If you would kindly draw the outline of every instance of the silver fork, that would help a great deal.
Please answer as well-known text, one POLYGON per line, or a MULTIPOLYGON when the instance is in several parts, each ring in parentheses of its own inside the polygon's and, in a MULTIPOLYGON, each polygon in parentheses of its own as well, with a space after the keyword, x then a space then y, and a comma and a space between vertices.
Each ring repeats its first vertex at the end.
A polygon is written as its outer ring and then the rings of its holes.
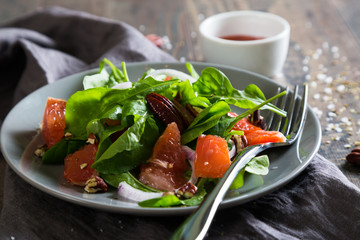
MULTIPOLYGON (((219 181, 211 192, 206 198, 195 212, 185 220, 183 224, 178 228, 172 236, 171 239, 183 239, 190 240, 195 239, 200 240, 204 238, 209 228, 215 214, 228 189, 239 172, 251 159, 264 150, 275 147, 290 146, 296 141, 301 133, 304 126, 307 110, 306 106, 308 94, 308 89, 307 85, 304 85, 302 99, 298 98, 298 86, 295 86, 293 93, 289 93, 287 88, 287 94, 282 97, 277 99, 276 105, 281 109, 285 109, 287 113, 287 117, 285 118, 271 114, 269 124, 268 122, 269 130, 281 131, 288 139, 282 143, 269 143, 250 146, 246 148, 236 156, 228 170, 219 181)), ((282 90, 279 88, 278 93, 282 90)))

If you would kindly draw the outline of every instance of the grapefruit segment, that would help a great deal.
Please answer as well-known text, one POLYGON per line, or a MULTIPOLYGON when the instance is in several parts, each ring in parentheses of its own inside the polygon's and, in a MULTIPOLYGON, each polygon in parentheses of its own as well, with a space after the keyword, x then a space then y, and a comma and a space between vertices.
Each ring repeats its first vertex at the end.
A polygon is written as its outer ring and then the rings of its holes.
POLYGON ((226 140, 220 137, 212 135, 203 135, 198 138, 195 153, 195 173, 196 177, 213 178, 221 178, 227 170, 231 164, 228 147, 226 140))
POLYGON ((286 140, 285 136, 280 132, 275 131, 271 131, 260 130, 256 131, 255 131, 247 133, 246 136, 248 143, 249 146, 259 144, 274 142, 285 142, 286 140))
POLYGON ((66 101, 62 99, 58 99, 49 97, 47 100, 43 117, 41 132, 46 145, 50 148, 51 147, 62 139, 64 135, 66 125, 65 122, 65 111, 66 101))
MULTIPOLYGON (((263 130, 261 128, 254 125, 246 118, 243 118, 240 120, 234 125, 233 130, 242 131, 243 131, 245 135, 250 132, 259 130, 263 130)), ((234 113, 232 113, 227 114, 231 117, 235 117, 238 115, 234 113)))
POLYGON ((178 188, 187 182, 185 177, 185 173, 188 168, 186 161, 186 156, 181 146, 180 140, 181 136, 177 123, 173 122, 168 124, 164 132, 157 141, 154 146, 152 155, 146 164, 141 165, 140 168, 139 180, 143 183, 154 188, 165 191, 171 191, 178 188))
MULTIPOLYGON (((233 128, 234 129, 232 130, 243 131, 246 138, 248 142, 248 146, 272 142, 284 142, 286 141, 286 137, 280 132, 276 131, 266 131, 252 124, 247 118, 243 118, 237 122, 233 128)), ((229 113, 230 118, 231 117, 235 117, 238 115, 235 113, 229 113)))
POLYGON ((86 181, 91 178, 99 174, 90 166, 94 163, 96 153, 98 149, 98 144, 88 144, 79 150, 73 153, 66 156, 64 162, 64 177, 70 184, 81 186, 85 186, 86 181))

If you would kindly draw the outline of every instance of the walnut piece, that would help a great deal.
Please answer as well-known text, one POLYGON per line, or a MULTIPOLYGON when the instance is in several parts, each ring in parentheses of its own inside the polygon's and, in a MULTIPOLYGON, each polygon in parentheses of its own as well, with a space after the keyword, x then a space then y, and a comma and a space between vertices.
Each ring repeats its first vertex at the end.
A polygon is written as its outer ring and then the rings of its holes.
POLYGON ((231 139, 234 141, 236 148, 236 153, 239 153, 240 152, 248 146, 248 142, 245 135, 233 135, 231 139))
POLYGON ((66 138, 72 138, 72 133, 68 132, 66 132, 64 136, 66 138))
POLYGON ((45 153, 47 149, 47 147, 48 146, 44 145, 42 146, 41 146, 36 149, 35 148, 34 155, 41 158, 42 158, 45 153))
POLYGON ((178 197, 182 197, 187 199, 193 197, 196 193, 198 189, 193 183, 189 182, 187 182, 177 190, 176 194, 178 197))
POLYGON ((251 114, 248 116, 248 120, 254 125, 261 128, 261 129, 266 130, 267 128, 267 126, 265 122, 263 117, 260 114, 260 110, 257 110, 255 111, 251 114))
POLYGON ((107 185, 103 179, 97 176, 95 176, 86 181, 85 185, 84 190, 89 193, 104 192, 108 191, 107 190, 107 185))

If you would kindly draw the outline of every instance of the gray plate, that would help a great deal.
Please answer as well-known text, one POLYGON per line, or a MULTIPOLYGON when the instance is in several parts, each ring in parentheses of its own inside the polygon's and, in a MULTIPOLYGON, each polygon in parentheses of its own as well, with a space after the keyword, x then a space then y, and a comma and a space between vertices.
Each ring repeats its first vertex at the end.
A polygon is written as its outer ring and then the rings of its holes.
MULTIPOLYGON (((34 146, 28 146, 38 131, 47 97, 51 97, 67 99, 77 90, 82 90, 82 79, 84 75, 98 71, 92 70, 73 75, 39 89, 26 97, 11 110, 3 123, 1 131, 1 150, 7 162, 14 171, 27 182, 44 192, 67 201, 89 207, 115 212, 142 215, 170 215, 191 213, 196 207, 152 208, 141 208, 137 204, 117 199, 116 190, 111 190, 106 193, 98 194, 85 194, 82 188, 69 185, 63 178, 63 165, 43 165, 40 160, 31 154, 36 144, 33 140, 34 146), (24 154, 26 147, 30 148, 29 154, 24 154)), ((226 207, 241 204, 260 197, 277 189, 287 183, 305 169, 318 150, 321 142, 321 129, 320 124, 310 107, 303 134, 299 142, 291 147, 268 152, 271 164, 269 174, 263 177, 253 176, 248 176, 244 187, 237 191, 229 191, 221 206, 226 207)), ((198 72, 209 66, 215 66, 224 72, 232 81, 235 88, 242 89, 249 84, 253 83, 260 87, 267 97, 274 95, 279 85, 274 81, 253 73, 229 67, 204 63, 192 63, 198 72)), ((166 67, 186 71, 185 64, 179 63, 129 63, 127 67, 130 78, 137 80, 150 67, 158 69, 166 67)))

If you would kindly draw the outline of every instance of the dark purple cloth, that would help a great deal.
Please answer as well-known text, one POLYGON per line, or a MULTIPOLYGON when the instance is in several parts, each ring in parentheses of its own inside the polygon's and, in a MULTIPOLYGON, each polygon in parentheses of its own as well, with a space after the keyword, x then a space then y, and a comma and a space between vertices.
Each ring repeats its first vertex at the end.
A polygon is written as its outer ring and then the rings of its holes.
MULTIPOLYGON (((99 60, 106 57, 115 63, 141 61, 174 61, 176 60, 156 47, 135 29, 125 23, 102 18, 81 12, 77 12, 57 7, 52 7, 15 21, 0 28, 0 68, 1 78, 0 92, 2 97, 0 101, 1 121, 14 103, 39 87, 57 80, 67 75, 98 66, 99 60)), ((209 239, 358 239, 360 232, 360 190, 345 177, 336 166, 317 154, 307 168, 291 182, 277 191, 245 204, 218 211, 208 235, 209 239)), ((186 216, 150 217, 132 216, 101 211, 76 205, 53 197, 33 187, 21 179, 8 166, 0 172, 4 174, 4 186, 0 186, 3 196, 3 205, 0 214, 0 239, 131 239, 167 239, 186 216)), ((1 156, 0 161, 5 161, 1 156)))

